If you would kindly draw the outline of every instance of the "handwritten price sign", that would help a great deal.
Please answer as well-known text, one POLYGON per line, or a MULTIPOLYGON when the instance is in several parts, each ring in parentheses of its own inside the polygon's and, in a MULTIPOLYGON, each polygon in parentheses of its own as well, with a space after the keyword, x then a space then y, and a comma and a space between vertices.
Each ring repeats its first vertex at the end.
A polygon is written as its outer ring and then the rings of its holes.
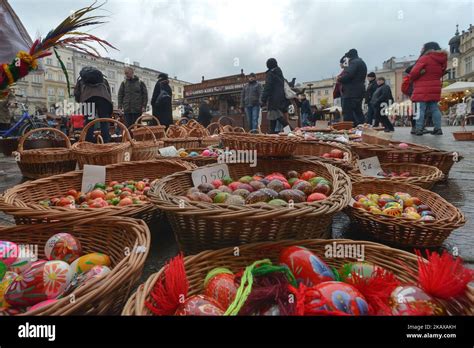
POLYGON ((378 175, 378 174, 383 171, 380 164, 378 157, 374 156, 376 157, 372 157, 360 160, 357 161, 358 166, 359 170, 363 176, 378 177, 382 177, 378 175))
POLYGON ((199 186, 201 184, 206 183, 210 183, 214 180, 223 178, 229 175, 229 170, 227 164, 218 164, 213 166, 200 168, 192 172, 192 180, 195 187, 199 186))

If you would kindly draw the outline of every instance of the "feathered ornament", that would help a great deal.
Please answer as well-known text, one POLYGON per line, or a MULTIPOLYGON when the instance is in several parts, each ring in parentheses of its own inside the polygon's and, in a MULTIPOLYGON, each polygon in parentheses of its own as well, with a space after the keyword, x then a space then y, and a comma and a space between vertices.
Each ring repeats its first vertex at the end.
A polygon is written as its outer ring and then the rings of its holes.
MULTIPOLYGON (((10 63, 0 64, 0 96, 11 85, 20 79, 24 77, 30 72, 38 69, 38 59, 51 55, 53 50, 60 47, 65 48, 72 48, 93 56, 100 56, 99 51, 90 44, 97 43, 107 51, 107 48, 116 48, 109 43, 95 36, 81 31, 78 29, 90 26, 106 23, 100 19, 106 16, 86 16, 103 5, 95 6, 96 2, 91 5, 76 11, 69 16, 64 20, 54 29, 49 32, 43 39, 39 38, 33 44, 28 53, 20 50, 10 63)), ((66 69, 57 52, 56 56, 60 62, 62 69, 65 73, 69 91, 69 81, 66 69)))

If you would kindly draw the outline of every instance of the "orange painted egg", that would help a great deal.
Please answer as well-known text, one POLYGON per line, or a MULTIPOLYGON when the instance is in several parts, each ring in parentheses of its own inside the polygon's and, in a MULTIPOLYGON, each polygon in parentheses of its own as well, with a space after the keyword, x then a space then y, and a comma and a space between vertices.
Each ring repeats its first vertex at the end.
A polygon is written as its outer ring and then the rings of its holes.
POLYGON ((175 313, 176 316, 222 316, 224 313, 224 311, 217 302, 213 299, 204 295, 194 295, 185 300, 178 308, 175 313))

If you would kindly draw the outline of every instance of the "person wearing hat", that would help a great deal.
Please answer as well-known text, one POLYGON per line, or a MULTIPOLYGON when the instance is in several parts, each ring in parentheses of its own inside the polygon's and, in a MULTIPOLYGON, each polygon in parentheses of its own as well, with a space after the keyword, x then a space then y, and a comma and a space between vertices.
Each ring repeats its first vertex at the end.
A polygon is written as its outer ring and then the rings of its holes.
POLYGON ((154 89, 151 101, 152 109, 152 114, 158 118, 161 124, 162 125, 167 127, 173 123, 172 112, 172 91, 169 85, 168 75, 165 73, 160 73, 158 76, 158 80, 154 88, 154 89))
POLYGON ((258 128, 261 100, 262 92, 262 88, 261 84, 257 81, 255 73, 251 73, 248 78, 248 82, 243 88, 241 94, 241 101, 240 106, 242 111, 246 114, 247 118, 248 130, 257 130, 258 128))
POLYGON ((338 76, 337 81, 341 83, 343 92, 342 105, 344 121, 353 121, 354 126, 364 123, 364 115, 362 109, 362 103, 365 93, 365 83, 367 72, 367 67, 364 61, 359 57, 356 49, 350 49, 344 56, 344 72, 338 76))
POLYGON ((365 95, 364 101, 368 108, 367 115, 367 122, 369 125, 378 126, 378 124, 374 125, 374 110, 373 106, 370 102, 372 97, 378 86, 376 80, 376 75, 374 72, 370 72, 367 76, 368 84, 365 95))

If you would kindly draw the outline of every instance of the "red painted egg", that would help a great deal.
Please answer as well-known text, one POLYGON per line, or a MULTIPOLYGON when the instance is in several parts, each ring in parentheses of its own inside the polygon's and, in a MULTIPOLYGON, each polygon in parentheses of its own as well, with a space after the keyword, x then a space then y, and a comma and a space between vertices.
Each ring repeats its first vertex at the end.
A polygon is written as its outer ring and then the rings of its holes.
POLYGON ((313 286, 322 282, 332 280, 334 279, 334 275, 330 268, 317 256, 312 252, 305 248, 297 246, 292 246, 283 249, 280 254, 280 263, 287 265, 292 272, 299 283, 303 283, 307 286, 313 286))
POLYGON ((216 301, 209 297, 202 295, 195 295, 186 299, 178 308, 175 313, 176 316, 222 316, 224 313, 224 311, 216 301))
POLYGON ((362 315, 368 315, 368 305, 362 294, 354 287, 346 283, 335 281, 329 281, 317 285, 316 288, 321 294, 321 298, 311 301, 311 304, 321 304, 320 310, 334 311, 338 311, 357 316, 362 315))
POLYGON ((204 295, 215 300, 219 303, 222 308, 227 309, 234 299, 237 291, 234 281, 234 275, 225 273, 221 273, 214 276, 209 280, 205 286, 204 295))
POLYGON ((400 286, 394 289, 391 295, 392 311, 394 315, 443 315, 444 311, 443 309, 432 297, 416 286, 409 285, 407 286, 400 286))
POLYGON ((30 268, 17 276, 11 283, 7 289, 4 296, 5 300, 12 306, 17 307, 25 307, 37 304, 38 303, 47 300, 48 298, 45 292, 44 280, 43 280, 46 261, 41 260, 32 264, 30 268))
POLYGON ((82 255, 82 248, 80 242, 75 237, 70 234, 66 233, 58 233, 53 236, 46 242, 45 249, 45 255, 48 260, 59 260, 64 261, 70 264, 71 263, 82 255))

